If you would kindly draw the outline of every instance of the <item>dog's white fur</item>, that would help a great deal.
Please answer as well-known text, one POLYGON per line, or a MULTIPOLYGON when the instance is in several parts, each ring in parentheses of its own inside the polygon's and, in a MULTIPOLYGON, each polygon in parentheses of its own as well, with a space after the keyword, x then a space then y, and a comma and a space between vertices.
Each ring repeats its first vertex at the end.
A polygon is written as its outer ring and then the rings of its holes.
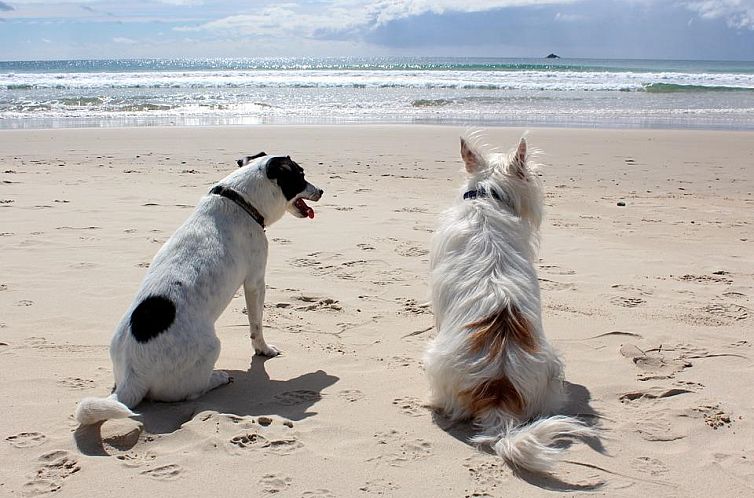
MULTIPOLYGON (((268 249, 268 243, 263 227, 232 201, 218 195, 207 194, 201 198, 195 210, 156 254, 133 302, 115 331, 110 350, 116 386, 112 395, 107 398, 86 398, 79 403, 75 416, 80 424, 90 424, 107 419, 135 416, 131 409, 145 398, 168 402, 195 398, 231 380, 227 373, 213 369, 220 352, 220 342, 214 330, 215 322, 231 300, 239 287, 243 284, 253 349, 257 354, 272 356, 279 354, 278 349, 266 343, 262 331, 262 315, 265 292, 265 271, 268 249), (175 319, 168 329, 146 342, 138 342, 131 333, 130 319, 134 310, 144 299, 156 295, 167 296, 175 305, 175 319)), ((267 177, 266 166, 274 156, 239 160, 240 168, 219 182, 222 186, 232 188, 260 212, 268 225, 279 219, 288 211, 299 218, 306 215, 293 205, 298 198, 318 200, 323 192, 306 181, 306 188, 288 201, 276 181, 267 177)))
POLYGON ((564 436, 588 436, 594 431, 572 417, 555 415, 565 402, 562 362, 546 339, 542 327, 538 279, 534 264, 538 247, 538 234, 543 212, 543 193, 536 166, 530 163, 524 138, 511 154, 483 153, 482 148, 462 138, 460 151, 469 176, 461 192, 482 189, 483 194, 474 199, 460 199, 442 215, 440 225, 434 236, 430 255, 432 302, 438 334, 425 351, 424 363, 431 390, 430 405, 453 421, 472 419, 481 432, 471 441, 491 446, 512 467, 537 472, 551 471, 560 450, 550 445, 564 436))

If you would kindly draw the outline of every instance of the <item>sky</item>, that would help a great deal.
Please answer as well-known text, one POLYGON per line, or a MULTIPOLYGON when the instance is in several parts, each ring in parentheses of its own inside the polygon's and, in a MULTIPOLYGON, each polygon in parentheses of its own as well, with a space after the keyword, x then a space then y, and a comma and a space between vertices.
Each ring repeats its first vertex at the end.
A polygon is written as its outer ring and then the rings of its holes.
POLYGON ((754 0, 325 0, 255 1, 205 0, 0 0, 0 60, 25 60, 111 58, 169 58, 339 56, 395 56, 542 57, 552 52, 566 58, 688 59, 705 60, 754 60, 754 0))

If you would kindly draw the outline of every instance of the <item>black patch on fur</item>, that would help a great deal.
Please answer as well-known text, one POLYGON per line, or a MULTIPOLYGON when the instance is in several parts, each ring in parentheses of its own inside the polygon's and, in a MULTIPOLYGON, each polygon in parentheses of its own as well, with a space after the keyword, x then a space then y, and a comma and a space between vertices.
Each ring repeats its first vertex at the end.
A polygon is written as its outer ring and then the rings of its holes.
POLYGON ((175 305, 171 300, 166 297, 157 295, 148 297, 141 302, 134 310, 131 315, 130 321, 131 331, 136 341, 140 343, 145 343, 167 330, 174 321, 176 313, 175 305))
POLYGON ((292 199, 301 192, 305 190, 307 183, 304 177, 303 169, 289 157, 272 157, 267 164, 267 175, 269 179, 276 180, 288 201, 292 199))

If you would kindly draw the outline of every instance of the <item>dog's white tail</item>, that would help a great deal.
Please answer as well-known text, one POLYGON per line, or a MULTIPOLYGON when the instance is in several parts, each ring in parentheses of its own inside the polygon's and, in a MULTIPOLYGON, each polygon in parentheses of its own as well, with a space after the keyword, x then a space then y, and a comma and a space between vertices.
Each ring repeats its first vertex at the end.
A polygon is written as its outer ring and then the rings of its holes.
POLYGON ((79 403, 75 412, 75 417, 81 425, 87 425, 110 419, 121 418, 125 418, 138 415, 130 410, 127 406, 118 400, 116 392, 106 398, 97 398, 91 397, 82 399, 79 403))
POLYGON ((552 447, 553 443, 560 439, 570 437, 587 437, 595 435, 595 430, 585 425, 577 419, 572 417, 559 415, 540 419, 528 424, 519 425, 507 424, 501 433, 495 435, 488 432, 474 437, 471 442, 488 445, 514 469, 524 469, 532 472, 545 473, 552 471, 564 448, 552 447))

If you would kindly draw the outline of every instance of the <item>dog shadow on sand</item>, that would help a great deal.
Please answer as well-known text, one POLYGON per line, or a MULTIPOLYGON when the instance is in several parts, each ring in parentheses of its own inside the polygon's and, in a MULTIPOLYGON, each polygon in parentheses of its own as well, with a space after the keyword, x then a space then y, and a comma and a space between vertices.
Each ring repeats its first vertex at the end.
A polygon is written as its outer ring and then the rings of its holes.
MULTIPOLYGON (((590 405, 591 395, 587 388, 581 385, 565 382, 565 386, 568 397, 568 402, 560 414, 575 416, 588 426, 597 428, 600 417, 599 413, 590 405)), ((530 484, 546 490, 559 492, 590 491, 599 490, 606 482, 601 481, 586 483, 570 483, 559 478, 554 474, 542 474, 531 472, 521 469, 512 469, 515 475, 530 484)), ((469 422, 452 422, 439 413, 434 412, 432 416, 436 425, 453 437, 469 445, 476 446, 469 441, 480 432, 469 422)), ((601 454, 607 453, 599 437, 579 438, 592 449, 601 454)), ((566 457, 562 460, 560 465, 571 464, 611 473, 611 472, 595 465, 570 460, 566 457)), ((574 443, 568 439, 562 439, 555 444, 556 447, 566 449, 574 443)), ((478 450, 490 454, 494 454, 491 448, 482 445, 478 450)))
MULTIPOLYGON (((265 368, 265 362, 273 359, 254 355, 248 371, 226 370, 233 379, 231 383, 212 390, 195 400, 170 403, 143 401, 133 410, 140 415, 137 419, 144 426, 134 430, 125 437, 120 445, 127 449, 137 443, 140 434, 169 434, 174 432, 200 412, 209 411, 242 417, 247 416, 274 415, 292 421, 300 421, 318 413, 310 410, 322 397, 322 391, 340 379, 320 369, 286 380, 271 379, 265 368)), ((74 437, 78 449, 84 454, 92 456, 109 456, 103 445, 101 430, 102 423, 77 427, 74 437)))

